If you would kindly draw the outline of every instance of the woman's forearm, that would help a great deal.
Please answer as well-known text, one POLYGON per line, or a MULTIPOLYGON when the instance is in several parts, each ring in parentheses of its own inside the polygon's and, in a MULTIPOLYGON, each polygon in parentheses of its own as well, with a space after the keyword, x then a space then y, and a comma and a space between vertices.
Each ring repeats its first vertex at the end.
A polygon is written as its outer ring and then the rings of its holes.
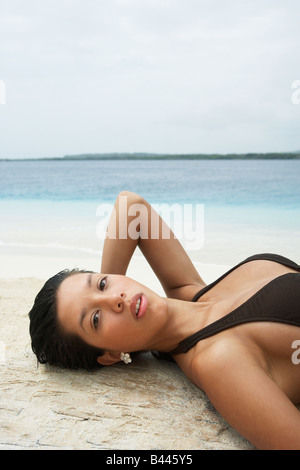
POLYGON ((133 204, 142 203, 142 198, 136 194, 125 191, 119 194, 115 202, 113 211, 110 218, 103 247, 103 252, 102 256, 101 269, 101 273, 120 274, 126 274, 127 269, 132 256, 139 242, 139 236, 130 237, 128 233, 128 228, 134 217, 128 215, 128 208, 133 204))

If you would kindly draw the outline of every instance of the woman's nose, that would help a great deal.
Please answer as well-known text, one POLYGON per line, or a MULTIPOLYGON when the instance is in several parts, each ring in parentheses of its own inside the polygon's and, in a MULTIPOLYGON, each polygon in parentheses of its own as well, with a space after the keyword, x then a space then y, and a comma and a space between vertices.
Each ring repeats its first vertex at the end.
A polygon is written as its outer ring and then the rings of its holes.
POLYGON ((102 293, 98 298, 99 303, 113 309, 116 313, 122 312, 122 311, 124 307, 124 303, 126 296, 124 293, 112 293, 106 294, 102 293))

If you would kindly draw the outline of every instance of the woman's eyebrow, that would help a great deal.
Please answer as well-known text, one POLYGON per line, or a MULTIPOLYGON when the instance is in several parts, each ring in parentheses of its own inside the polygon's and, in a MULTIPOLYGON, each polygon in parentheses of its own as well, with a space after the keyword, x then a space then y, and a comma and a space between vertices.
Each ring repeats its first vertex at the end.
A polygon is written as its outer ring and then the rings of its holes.
MULTIPOLYGON (((81 328, 85 331, 84 327, 83 326, 83 322, 85 317, 87 313, 87 309, 85 308, 83 308, 80 315, 80 319, 79 323, 81 328)), ((88 277, 87 278, 87 282, 86 284, 87 288, 91 288, 92 280, 92 273, 89 273, 88 277)))
POLYGON ((87 287, 89 287, 90 289, 91 285, 92 277, 92 273, 89 273, 87 280, 87 287))
POLYGON ((85 317, 87 313, 87 310, 84 308, 81 312, 80 317, 80 321, 79 323, 81 328, 85 331, 84 327, 83 326, 83 322, 85 317))

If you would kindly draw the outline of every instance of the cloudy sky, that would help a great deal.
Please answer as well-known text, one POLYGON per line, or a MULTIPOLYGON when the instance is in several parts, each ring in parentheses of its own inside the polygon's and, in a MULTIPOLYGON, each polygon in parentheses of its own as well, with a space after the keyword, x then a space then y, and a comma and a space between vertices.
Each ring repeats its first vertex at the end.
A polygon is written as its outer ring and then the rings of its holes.
POLYGON ((300 149, 300 106, 292 102, 292 83, 300 79, 300 0, 0 0, 0 80, 6 87, 5 104, 0 104, 0 158, 45 157, 82 153, 125 152, 209 153, 294 151, 300 149))

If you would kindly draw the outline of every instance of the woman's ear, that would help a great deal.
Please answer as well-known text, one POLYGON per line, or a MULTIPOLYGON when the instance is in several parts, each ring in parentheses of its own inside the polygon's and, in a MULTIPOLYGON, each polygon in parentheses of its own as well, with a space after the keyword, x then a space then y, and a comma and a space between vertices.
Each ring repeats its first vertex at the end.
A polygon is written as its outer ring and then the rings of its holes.
POLYGON ((98 363, 105 366, 114 364, 115 363, 120 361, 120 353, 115 353, 105 352, 104 355, 98 357, 97 360, 98 363))

